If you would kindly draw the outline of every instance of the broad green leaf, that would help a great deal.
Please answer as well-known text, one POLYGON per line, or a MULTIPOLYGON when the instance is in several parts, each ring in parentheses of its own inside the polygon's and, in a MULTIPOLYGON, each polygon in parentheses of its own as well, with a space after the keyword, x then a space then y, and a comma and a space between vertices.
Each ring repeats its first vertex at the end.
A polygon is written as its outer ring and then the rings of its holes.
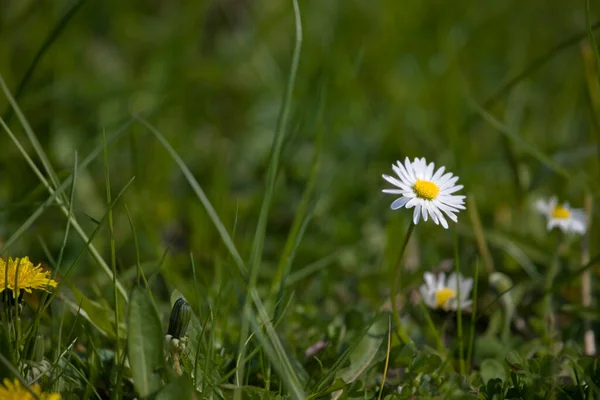
MULTIPOLYGON (((75 302, 69 300, 64 298, 65 303, 69 306, 74 313, 78 313, 99 330, 103 334, 112 339, 116 339, 115 328, 115 315, 113 310, 98 303, 88 298, 75 287, 73 285, 69 285, 72 292, 76 300, 75 302)), ((119 337, 124 338, 126 334, 126 327, 122 322, 119 327, 119 337)))
MULTIPOLYGON (((353 350, 349 356, 350 364, 348 367, 341 370, 336 374, 336 378, 341 378, 347 383, 353 382, 372 364, 383 341, 387 339, 388 329, 388 317, 385 315, 380 315, 374 322, 364 336, 358 340, 360 340, 358 344, 353 350)), ((332 398, 339 398, 342 392, 338 392, 332 398)))
POLYGON ((163 348, 164 336, 158 314, 146 292, 141 289, 137 288, 133 291, 129 307, 128 324, 128 356, 135 388, 141 397, 146 397, 159 390, 162 386, 160 375, 160 370, 164 365, 164 352, 163 348))

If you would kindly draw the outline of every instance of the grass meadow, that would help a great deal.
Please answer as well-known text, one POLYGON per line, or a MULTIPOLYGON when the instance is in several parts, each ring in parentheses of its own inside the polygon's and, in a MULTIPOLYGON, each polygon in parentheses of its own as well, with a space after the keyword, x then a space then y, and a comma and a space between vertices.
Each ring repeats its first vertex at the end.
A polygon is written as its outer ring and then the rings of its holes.
POLYGON ((141 399, 600 399, 598 276, 600 269, 600 4, 589 0, 557 2, 531 1, 252 0, 170 1, 1 0, 0 15, 0 400, 141 399))

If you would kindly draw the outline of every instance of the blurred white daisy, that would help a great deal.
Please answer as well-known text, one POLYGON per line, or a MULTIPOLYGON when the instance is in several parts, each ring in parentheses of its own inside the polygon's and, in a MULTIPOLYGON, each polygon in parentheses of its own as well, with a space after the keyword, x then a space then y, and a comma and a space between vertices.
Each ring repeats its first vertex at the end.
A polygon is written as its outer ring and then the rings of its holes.
POLYGON ((587 217, 583 209, 572 209, 568 202, 561 205, 558 202, 556 197, 552 197, 548 200, 539 199, 536 203, 534 207, 547 218, 547 229, 551 230, 555 227, 560 228, 563 232, 568 233, 572 232, 584 235, 587 228, 587 217))
POLYGON ((451 310, 456 311, 459 305, 458 296, 458 284, 460 281, 460 308, 463 309, 471 305, 470 294, 473 283, 473 278, 465 278, 461 275, 457 277, 455 273, 450 274, 447 280, 444 273, 439 273, 437 277, 433 274, 428 272, 424 274, 425 284, 421 285, 419 290, 425 304, 431 308, 436 309, 440 308, 447 311, 451 310))
POLYGON ((464 204, 465 196, 458 196, 452 194, 463 188, 463 185, 455 185, 459 178, 450 173, 444 174, 445 166, 440 167, 434 174, 434 163, 427 164, 425 158, 415 158, 412 164, 407 156, 403 165, 400 161, 391 166, 397 177, 382 174, 384 179, 399 189, 383 189, 384 193, 398 194, 402 195, 391 204, 391 208, 395 210, 404 207, 408 209, 414 207, 413 222, 417 225, 421 215, 426 222, 429 215, 436 224, 441 224, 444 228, 448 228, 446 216, 457 223, 457 211, 465 209, 464 204))

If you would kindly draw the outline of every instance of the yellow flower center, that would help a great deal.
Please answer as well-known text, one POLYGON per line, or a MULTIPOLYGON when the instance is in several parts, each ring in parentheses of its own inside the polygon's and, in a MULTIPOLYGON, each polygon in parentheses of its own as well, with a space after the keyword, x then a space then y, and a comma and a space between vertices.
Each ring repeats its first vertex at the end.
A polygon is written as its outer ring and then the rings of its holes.
POLYGON ((566 208, 561 206, 556 206, 552 212, 552 217, 558 219, 567 219, 571 216, 571 212, 566 208))
POLYGON ((437 291, 435 295, 437 307, 443 307, 448 301, 449 300, 456 297, 456 292, 453 290, 448 288, 444 288, 442 289, 437 291))
POLYGON ((440 189, 435 183, 428 181, 417 179, 413 187, 416 194, 419 198, 427 200, 434 200, 438 196, 440 189))

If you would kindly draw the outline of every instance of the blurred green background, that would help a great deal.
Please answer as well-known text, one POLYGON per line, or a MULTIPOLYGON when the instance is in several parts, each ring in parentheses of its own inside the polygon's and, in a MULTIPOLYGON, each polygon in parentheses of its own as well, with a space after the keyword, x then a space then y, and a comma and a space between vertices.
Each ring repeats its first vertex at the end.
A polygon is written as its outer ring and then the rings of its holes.
MULTIPOLYGON (((595 193, 598 170, 585 70, 579 41, 558 54, 500 99, 489 111, 510 130, 569 170, 568 180, 543 165, 526 146, 512 140, 482 118, 475 110, 516 74, 570 36, 586 33, 584 2, 508 1, 432 1, 300 0, 303 28, 302 51, 279 175, 268 225, 260 282, 270 282, 301 199, 315 154, 319 155, 313 214, 297 252, 292 272, 319 261, 313 272, 293 283, 299 305, 331 299, 373 300, 370 310, 385 300, 389 268, 397 253, 412 212, 388 210, 393 197, 380 192, 387 185, 381 178, 396 160, 424 156, 460 176, 466 194, 475 199, 497 268, 516 277, 529 275, 522 263, 535 267, 549 260, 544 221, 530 212, 533 198, 553 193, 581 208, 585 193, 595 193)), ((289 71, 294 41, 293 2, 266 0, 163 1, 58 1, 0 0, 0 72, 14 94, 41 47, 64 16, 77 7, 39 61, 17 100, 63 180, 72 170, 75 151, 81 160, 95 147, 139 113, 161 131, 184 160, 209 197, 244 258, 248 259, 262 198, 272 139, 289 71)), ((115 210, 118 270, 125 281, 134 279, 135 247, 124 204, 132 213, 145 269, 151 273, 170 246, 162 268, 165 288, 184 287, 191 275, 189 251, 196 257, 203 285, 209 287, 235 279, 235 268, 211 221, 168 153, 142 125, 133 121, 108 149, 113 195, 134 175, 135 181, 115 210)), ((48 195, 5 133, 0 138, 0 234, 5 241, 48 195)), ((59 250, 66 221, 58 209, 49 208, 9 252, 50 263, 44 244, 55 257, 59 250)), ((418 284, 422 272, 453 256, 453 232, 428 223, 418 225, 408 264, 416 268, 412 284, 418 284)), ((101 156, 78 174, 75 213, 89 232, 106 209, 104 164, 101 156)), ((465 272, 469 273, 477 250, 468 213, 461 213, 458 227, 465 272)), ((90 258, 77 265, 73 282, 100 286, 109 283, 90 258)), ((0 113, 25 144, 24 133, 5 98, 0 98, 0 113)), ((93 242, 109 260, 109 232, 104 228, 93 242)), ((83 244, 72 234, 66 256, 71 261, 83 244)), ((597 6, 590 19, 597 21, 597 6)))

